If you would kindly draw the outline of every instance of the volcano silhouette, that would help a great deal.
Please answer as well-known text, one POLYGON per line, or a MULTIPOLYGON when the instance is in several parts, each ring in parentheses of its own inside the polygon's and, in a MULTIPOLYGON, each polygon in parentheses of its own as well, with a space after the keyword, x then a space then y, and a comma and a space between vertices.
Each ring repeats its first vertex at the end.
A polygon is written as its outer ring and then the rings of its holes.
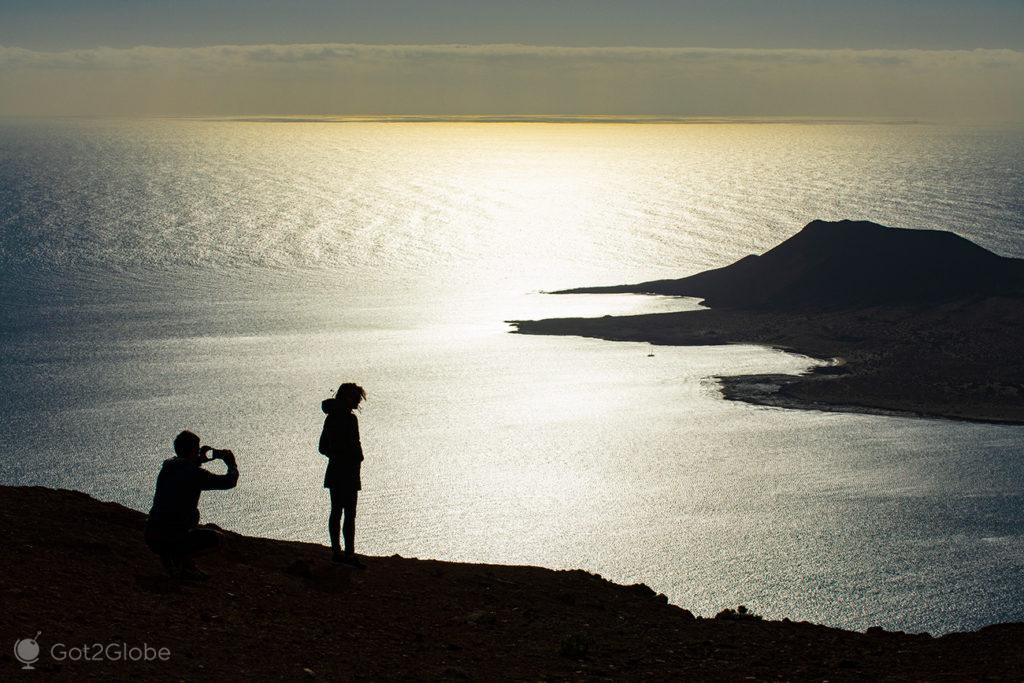
POLYGON ((806 225, 801 231, 760 256, 750 255, 730 265, 680 279, 652 281, 631 285, 574 289, 558 293, 592 293, 625 292, 702 297, 712 307, 751 309, 838 309, 893 304, 930 304, 957 299, 994 296, 1024 296, 1024 260, 999 256, 951 232, 893 228, 866 221, 813 221, 806 225))

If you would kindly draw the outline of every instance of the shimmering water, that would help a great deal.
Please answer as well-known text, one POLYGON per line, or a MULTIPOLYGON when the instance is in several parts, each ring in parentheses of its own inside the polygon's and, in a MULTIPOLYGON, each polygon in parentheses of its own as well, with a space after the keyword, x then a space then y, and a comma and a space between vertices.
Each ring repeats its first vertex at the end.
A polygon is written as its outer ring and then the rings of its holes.
POLYGON ((749 372, 800 372, 809 360, 752 346, 673 348, 508 334, 505 319, 676 310, 694 302, 642 297, 558 297, 539 292, 562 287, 680 276, 770 248, 812 219, 859 218, 899 226, 954 230, 1002 254, 1024 257, 1024 132, 1011 130, 865 125, 715 125, 259 123, 158 120, 0 123, 0 343, 0 482, 76 488, 141 509, 148 509, 156 471, 175 433, 185 427, 238 454, 244 478, 236 491, 204 496, 204 518, 245 533, 323 542, 327 500, 316 442, 322 418, 318 405, 341 380, 359 381, 371 395, 360 417, 366 451, 358 533, 361 552, 586 569, 621 582, 642 581, 705 616, 742 602, 761 614, 845 626, 947 631, 1024 618, 1024 432, 1021 428, 759 408, 721 400, 712 375, 749 372))

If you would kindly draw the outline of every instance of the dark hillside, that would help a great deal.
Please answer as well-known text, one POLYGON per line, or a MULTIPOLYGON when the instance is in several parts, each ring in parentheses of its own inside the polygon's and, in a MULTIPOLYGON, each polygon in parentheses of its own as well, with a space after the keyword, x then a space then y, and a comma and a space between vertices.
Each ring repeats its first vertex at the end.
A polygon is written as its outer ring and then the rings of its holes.
POLYGON ((939 638, 874 631, 864 634, 805 623, 769 622, 735 613, 719 619, 698 619, 641 585, 623 587, 582 571, 555 571, 536 567, 463 564, 396 557, 368 558, 365 572, 329 564, 327 547, 228 534, 225 549, 200 563, 212 576, 205 582, 180 584, 165 577, 142 541, 143 514, 75 492, 40 488, 0 487, 0 532, 5 543, 0 559, 0 634, 6 643, 0 658, 3 679, 118 680, 518 680, 541 681, 600 680, 1012 680, 1024 670, 1024 625, 1000 625, 939 638), (99 643, 169 648, 167 661, 56 661, 50 653, 58 642, 68 647, 99 643), (33 672, 21 672, 11 644, 39 633, 40 657, 33 672))

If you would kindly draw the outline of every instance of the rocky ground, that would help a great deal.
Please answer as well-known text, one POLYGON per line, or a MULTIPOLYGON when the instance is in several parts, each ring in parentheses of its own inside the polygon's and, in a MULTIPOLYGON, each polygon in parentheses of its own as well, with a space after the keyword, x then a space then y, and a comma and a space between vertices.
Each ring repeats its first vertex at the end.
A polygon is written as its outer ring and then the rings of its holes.
POLYGON ((474 565, 395 557, 368 558, 366 571, 330 565, 326 547, 227 534, 225 548, 200 563, 212 576, 203 583, 180 583, 166 577, 142 541, 143 514, 112 503, 99 502, 79 492, 0 486, 0 527, 5 544, 0 559, 0 633, 7 642, 0 663, 6 681, 22 675, 11 644, 40 632, 36 678, 204 680, 288 679, 531 680, 1017 680, 1024 678, 1024 624, 993 625, 977 632, 934 637, 880 631, 850 632, 807 623, 770 622, 737 613, 699 619, 644 586, 621 586, 582 571, 556 571, 534 567, 474 565), (93 655, 110 643, 168 649, 167 661, 55 661, 51 653, 71 653, 76 646, 93 655))

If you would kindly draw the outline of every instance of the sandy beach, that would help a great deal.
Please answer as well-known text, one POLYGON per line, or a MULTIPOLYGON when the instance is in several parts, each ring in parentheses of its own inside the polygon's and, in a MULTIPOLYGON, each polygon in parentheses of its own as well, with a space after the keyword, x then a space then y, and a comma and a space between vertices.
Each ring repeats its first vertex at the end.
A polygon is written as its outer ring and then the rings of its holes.
POLYGON ((959 301, 925 312, 902 308, 881 308, 813 314, 715 310, 623 317, 561 319, 516 322, 518 333, 574 335, 618 341, 639 341, 659 345, 695 346, 737 343, 761 344, 814 358, 830 365, 802 376, 757 375, 721 377, 724 397, 759 404, 856 412, 882 412, 1003 423, 1024 424, 1024 366, 1017 346, 1024 326, 1024 309, 1016 299, 959 301))

